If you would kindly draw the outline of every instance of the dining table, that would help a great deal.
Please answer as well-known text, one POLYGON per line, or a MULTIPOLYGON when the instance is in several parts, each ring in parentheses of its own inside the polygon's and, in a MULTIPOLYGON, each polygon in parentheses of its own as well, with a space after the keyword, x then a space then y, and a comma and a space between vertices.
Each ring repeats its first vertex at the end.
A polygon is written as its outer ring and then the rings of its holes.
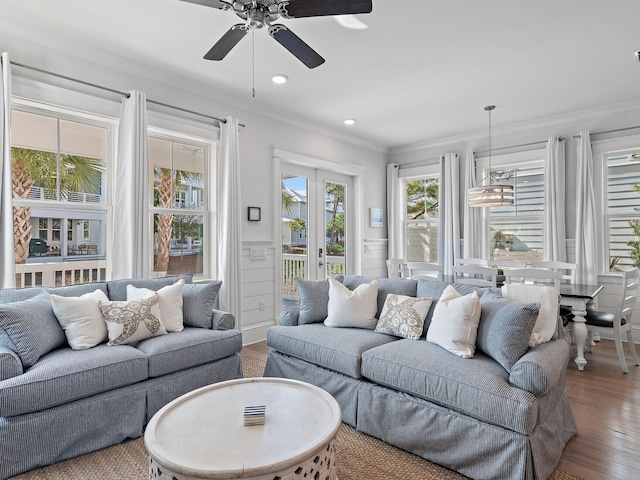
POLYGON ((559 290, 561 298, 560 302, 561 306, 569 307, 573 316, 572 323, 573 321, 572 331, 573 341, 576 348, 576 356, 574 361, 579 371, 583 371, 587 363, 587 361, 584 356, 585 345, 587 340, 588 334, 585 317, 587 310, 587 305, 594 300, 599 293, 603 290, 604 286, 596 284, 592 285, 588 284, 561 284, 559 290))

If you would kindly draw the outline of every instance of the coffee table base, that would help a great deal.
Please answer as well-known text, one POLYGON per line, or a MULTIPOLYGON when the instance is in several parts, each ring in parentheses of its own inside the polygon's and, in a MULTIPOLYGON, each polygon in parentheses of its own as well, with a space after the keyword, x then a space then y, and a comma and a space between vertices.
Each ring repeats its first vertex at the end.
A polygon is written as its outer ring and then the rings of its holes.
MULTIPOLYGON (((230 480, 240 478, 255 480, 307 480, 311 479, 326 480, 338 480, 337 473, 337 469, 335 465, 335 456, 336 450, 334 438, 326 447, 299 464, 282 471, 270 473, 258 476, 226 477, 216 476, 211 478, 223 480, 230 480)), ((194 477, 172 472, 165 468, 159 465, 151 457, 149 471, 149 479, 172 480, 199 480, 203 477, 194 477)))

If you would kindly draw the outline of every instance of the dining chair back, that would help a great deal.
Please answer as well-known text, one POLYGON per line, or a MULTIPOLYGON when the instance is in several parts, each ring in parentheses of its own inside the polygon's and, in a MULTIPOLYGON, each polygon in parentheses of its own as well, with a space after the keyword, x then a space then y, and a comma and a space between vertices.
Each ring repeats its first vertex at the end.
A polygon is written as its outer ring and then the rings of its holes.
POLYGON ((553 285, 559 291, 562 276, 561 272, 535 268, 523 268, 521 269, 510 269, 504 270, 505 283, 509 284, 514 283, 525 283, 549 285, 549 286, 553 285))
POLYGON ((487 266, 487 262, 484 259, 480 258, 468 257, 466 258, 461 258, 456 261, 457 266, 458 265, 472 265, 487 266))
POLYGON ((454 282, 456 283, 483 286, 497 287, 497 281, 498 269, 484 266, 471 264, 469 265, 457 265, 453 266, 454 282))
POLYGON ((549 270, 560 271, 563 275, 563 283, 567 283, 574 284, 576 279, 577 264, 573 263, 554 261, 542 261, 540 262, 532 262, 530 267, 537 268, 541 268, 549 270))
POLYGON ((406 270, 406 265, 404 260, 396 258, 391 258, 386 260, 386 264, 387 268, 388 278, 400 278, 405 276, 406 270))
POLYGON ((622 272, 622 284, 621 293, 617 301, 615 313, 611 313, 597 310, 587 310, 585 317, 585 321, 589 335, 587 345, 591 345, 593 332, 606 333, 613 336, 617 354, 623 373, 628 373, 627 363, 625 359, 622 341, 622 335, 626 334, 627 342, 633 358, 635 365, 640 365, 634 342, 632 330, 632 320, 640 282, 640 272, 637 267, 631 270, 622 272))
POLYGON ((406 265, 409 277, 415 279, 438 280, 443 281, 444 266, 428 262, 407 262, 406 265))
POLYGON ((494 260, 489 262, 490 266, 499 268, 504 269, 525 268, 527 267, 527 263, 523 261, 519 261, 508 259, 503 259, 499 260, 494 260))

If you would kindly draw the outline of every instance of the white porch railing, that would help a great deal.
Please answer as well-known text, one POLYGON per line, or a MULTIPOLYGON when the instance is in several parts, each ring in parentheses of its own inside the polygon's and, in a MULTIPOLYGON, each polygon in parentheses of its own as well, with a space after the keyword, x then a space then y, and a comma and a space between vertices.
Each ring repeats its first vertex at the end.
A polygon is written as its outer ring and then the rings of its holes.
MULTIPOLYGON (((283 294, 290 295, 298 295, 297 284, 295 281, 295 277, 306 278, 306 268, 307 256, 300 254, 283 254, 283 294)), ((345 273, 345 256, 326 256, 326 276, 345 273)))
POLYGON ((83 261, 20 264, 16 265, 16 287, 21 288, 39 286, 55 287, 85 283, 104 281, 106 280, 106 260, 87 260, 83 261))

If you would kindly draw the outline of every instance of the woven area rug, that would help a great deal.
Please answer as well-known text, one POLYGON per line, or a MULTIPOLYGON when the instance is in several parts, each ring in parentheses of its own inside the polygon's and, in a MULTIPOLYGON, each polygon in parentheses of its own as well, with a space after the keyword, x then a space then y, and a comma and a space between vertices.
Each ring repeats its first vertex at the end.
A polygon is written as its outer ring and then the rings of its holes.
MULTIPOLYGON (((337 465, 339 480, 463 480, 467 477, 427 461, 419 457, 396 448, 370 436, 361 433, 343 423, 337 435, 337 465)), ((148 459, 142 438, 135 440, 29 472, 13 478, 15 480, 145 480, 148 476, 148 459)), ((246 355, 243 358, 244 377, 260 377, 264 369, 264 361, 257 357, 246 355)), ((579 478, 556 470, 550 480, 580 480, 579 478)))

